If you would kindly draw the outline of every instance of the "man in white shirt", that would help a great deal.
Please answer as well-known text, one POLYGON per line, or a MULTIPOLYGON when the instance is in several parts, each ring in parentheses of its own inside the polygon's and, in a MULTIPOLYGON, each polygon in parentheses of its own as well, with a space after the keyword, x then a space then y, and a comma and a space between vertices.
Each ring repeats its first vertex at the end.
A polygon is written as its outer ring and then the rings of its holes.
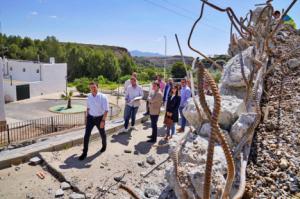
MULTIPOLYGON (((129 85, 130 87, 131 83, 131 78, 127 80, 126 80, 124 84, 124 93, 126 93, 126 91, 129 85)), ((137 77, 137 73, 135 72, 133 72, 131 76, 132 78, 133 76, 136 80, 137 85, 138 84, 137 77)))
POLYGON ((130 118, 131 118, 131 125, 133 129, 134 127, 136 114, 140 105, 140 100, 141 100, 143 96, 143 92, 142 88, 139 85, 138 86, 136 81, 137 81, 135 77, 131 77, 131 85, 129 86, 128 87, 126 91, 125 98, 126 104, 124 112, 124 129, 121 131, 126 132, 127 132, 130 118))
POLYGON ((99 92, 98 91, 97 83, 93 82, 92 81, 89 85, 91 93, 88 95, 87 102, 87 117, 86 128, 84 138, 84 146, 82 155, 79 158, 79 160, 83 160, 86 158, 88 150, 89 140, 93 128, 95 125, 98 129, 102 140, 102 147, 100 151, 100 152, 104 152, 106 149, 107 143, 106 138, 105 127, 105 123, 107 116, 107 115, 109 108, 109 103, 107 97, 103 94, 99 92))

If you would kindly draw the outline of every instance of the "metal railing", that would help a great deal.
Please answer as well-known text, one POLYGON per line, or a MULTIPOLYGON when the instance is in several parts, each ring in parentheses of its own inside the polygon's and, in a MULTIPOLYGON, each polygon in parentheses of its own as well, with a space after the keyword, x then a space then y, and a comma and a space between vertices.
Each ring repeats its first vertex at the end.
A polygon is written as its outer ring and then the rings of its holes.
POLYGON ((86 121, 85 112, 80 113, 70 114, 58 115, 37 119, 19 122, 9 124, 0 126, 0 147, 19 142, 39 137, 53 133, 85 125, 86 121))

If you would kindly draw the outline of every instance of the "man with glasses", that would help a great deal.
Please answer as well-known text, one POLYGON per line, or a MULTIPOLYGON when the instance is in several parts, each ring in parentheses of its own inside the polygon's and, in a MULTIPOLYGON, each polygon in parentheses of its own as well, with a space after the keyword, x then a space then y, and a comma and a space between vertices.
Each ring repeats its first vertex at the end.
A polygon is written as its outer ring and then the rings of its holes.
POLYGON ((180 133, 184 132, 186 124, 186 119, 183 114, 183 110, 186 105, 188 100, 191 96, 191 91, 189 87, 188 88, 186 79, 182 79, 181 82, 181 87, 180 94, 181 98, 180 103, 179 110, 181 118, 181 126, 178 130, 177 128, 178 133, 180 133))

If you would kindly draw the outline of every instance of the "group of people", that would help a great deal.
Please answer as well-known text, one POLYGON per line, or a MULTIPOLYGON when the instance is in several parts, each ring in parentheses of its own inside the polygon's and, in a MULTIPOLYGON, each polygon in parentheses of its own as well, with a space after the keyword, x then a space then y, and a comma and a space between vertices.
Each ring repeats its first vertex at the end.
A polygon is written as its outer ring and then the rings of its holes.
MULTIPOLYGON (((181 117, 181 126, 177 130, 178 134, 184 132, 187 121, 183 114, 183 110, 186 105, 188 100, 191 96, 191 90, 186 79, 181 79, 180 85, 174 83, 172 79, 170 78, 167 83, 164 82, 158 74, 155 81, 152 82, 146 105, 147 106, 145 115, 150 115, 152 134, 148 136, 149 140, 147 142, 156 143, 158 130, 157 124, 162 109, 165 108, 164 125, 166 128, 166 133, 164 139, 167 141, 173 137, 176 133, 175 127, 179 120, 179 113, 181 117)), ((87 96, 87 106, 86 125, 84 139, 83 153, 79 156, 79 160, 83 160, 87 157, 89 141, 92 129, 95 125, 98 129, 102 140, 102 147, 100 152, 105 152, 107 144, 105 129, 107 115, 109 108, 109 103, 106 96, 98 91, 98 84, 92 81, 89 85, 91 93, 87 96)), ((138 83, 137 74, 133 73, 130 79, 125 82, 124 89, 125 96, 124 119, 124 128, 119 131, 122 132, 128 132, 131 128, 131 130, 135 129, 135 125, 136 115, 141 104, 141 100, 143 99, 144 92, 142 88, 138 83), (131 125, 129 128, 129 120, 131 125)))
MULTIPOLYGON (((180 133, 184 132, 187 121, 183 114, 183 110, 186 105, 188 100, 191 96, 191 92, 190 87, 186 84, 188 83, 186 79, 181 79, 180 85, 176 85, 171 78, 170 78, 166 84, 158 74, 155 81, 152 82, 151 89, 148 96, 146 106, 146 113, 143 115, 149 115, 151 122, 152 134, 147 138, 149 138, 148 142, 156 143, 157 139, 157 125, 160 114, 162 107, 165 107, 165 111, 164 122, 166 128, 166 132, 165 139, 166 141, 172 138, 175 133, 175 128, 176 124, 179 120, 179 113, 181 117, 181 125, 177 132, 180 133)), ((126 81, 124 87, 125 91, 125 95, 126 105, 124 113, 124 128, 120 131, 127 132, 128 130, 128 123, 131 118, 131 128, 135 129, 134 128, 134 124, 135 116, 137 112, 143 93, 142 89, 136 82, 137 73, 133 73, 131 77, 131 85, 126 81)))

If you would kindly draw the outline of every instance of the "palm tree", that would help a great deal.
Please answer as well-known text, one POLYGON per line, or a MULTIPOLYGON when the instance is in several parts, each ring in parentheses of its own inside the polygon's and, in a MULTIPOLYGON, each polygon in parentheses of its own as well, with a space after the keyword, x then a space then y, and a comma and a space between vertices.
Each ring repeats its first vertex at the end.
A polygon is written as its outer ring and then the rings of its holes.
POLYGON ((64 94, 61 95, 61 98, 68 101, 67 105, 67 109, 71 109, 72 108, 71 103, 71 99, 73 96, 73 91, 66 92, 65 90, 64 94))

